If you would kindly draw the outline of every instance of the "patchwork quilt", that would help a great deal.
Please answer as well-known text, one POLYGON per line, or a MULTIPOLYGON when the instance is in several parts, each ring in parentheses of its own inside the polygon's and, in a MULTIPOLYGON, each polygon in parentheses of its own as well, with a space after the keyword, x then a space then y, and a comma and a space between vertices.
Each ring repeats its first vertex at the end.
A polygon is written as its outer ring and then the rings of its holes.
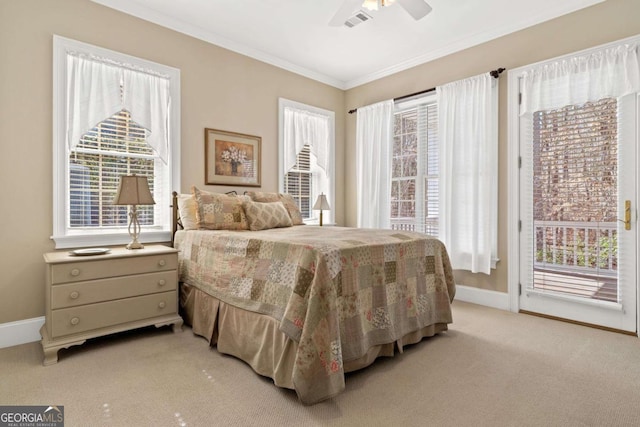
POLYGON ((175 246, 180 250, 179 281, 187 283, 231 305, 270 316, 280 322, 280 330, 298 343, 293 378, 294 385, 300 399, 305 403, 314 403, 332 396, 345 389, 343 362, 360 358, 373 346, 395 342, 408 333, 437 323, 447 324, 452 322, 450 305, 455 293, 454 281, 446 248, 439 240, 415 232, 335 227, 297 226, 257 231, 192 230, 177 232, 175 246))

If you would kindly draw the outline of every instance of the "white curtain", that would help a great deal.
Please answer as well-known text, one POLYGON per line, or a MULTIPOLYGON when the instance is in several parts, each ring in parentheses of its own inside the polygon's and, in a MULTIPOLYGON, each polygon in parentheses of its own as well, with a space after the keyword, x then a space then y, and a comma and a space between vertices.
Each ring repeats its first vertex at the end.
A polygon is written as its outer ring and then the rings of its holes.
MULTIPOLYGON (((329 160, 330 152, 330 121, 328 116, 287 106, 284 110, 283 125, 283 158, 285 174, 295 166, 298 155, 305 145, 309 145, 312 157, 315 161, 311 161, 311 191, 312 204, 322 192, 330 202, 334 200, 329 179, 332 174, 332 166, 329 160)), ((328 212, 330 221, 333 214, 328 212)))
POLYGON ((84 134, 106 119, 124 109, 131 113, 132 120, 147 130, 147 142, 166 164, 168 160, 169 141, 168 143, 170 95, 168 78, 141 71, 135 70, 105 61, 69 53, 67 59, 67 144, 70 151, 75 148, 84 134))
POLYGON ((329 117, 311 112, 290 107, 284 107, 283 127, 284 151, 283 155, 284 169, 285 173, 295 166, 298 154, 300 153, 305 145, 309 145, 311 153, 316 157, 317 164, 322 170, 326 172, 329 164, 329 117))
POLYGON ((487 73, 437 87, 437 97, 439 117, 440 163, 440 238, 448 248, 453 268, 490 274, 492 259, 497 259, 497 217, 498 125, 497 107, 498 103, 497 81, 487 73))
POLYGON ((359 107, 357 113, 356 146, 357 206, 357 226, 363 228, 390 228, 390 198, 392 142, 392 130, 394 107, 394 100, 390 100, 364 107, 359 107))
POLYGON ((91 60, 84 57, 67 54, 67 92, 66 96, 67 104, 67 144, 70 151, 74 150, 83 135, 99 123, 112 116, 122 109, 122 101, 120 91, 121 74, 119 67, 91 60))
POLYGON ((587 55, 572 57, 538 67, 524 73, 522 77, 522 101, 520 109, 520 114, 532 113, 536 111, 547 110, 565 106, 583 104, 588 101, 595 101, 609 97, 616 98, 640 90, 640 77, 637 46, 626 44, 601 50, 587 55))
POLYGON ((131 113, 132 120, 148 130, 146 140, 166 165, 169 155, 169 143, 168 139, 169 131, 169 114, 170 104, 169 79, 147 73, 128 69, 122 69, 123 77, 123 107, 131 113))

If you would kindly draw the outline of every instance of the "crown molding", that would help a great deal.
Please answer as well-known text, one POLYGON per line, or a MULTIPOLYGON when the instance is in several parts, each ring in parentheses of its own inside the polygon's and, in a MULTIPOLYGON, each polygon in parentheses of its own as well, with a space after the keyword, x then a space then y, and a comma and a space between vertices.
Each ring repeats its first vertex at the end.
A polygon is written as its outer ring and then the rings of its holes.
POLYGON ((345 81, 311 70, 249 46, 242 44, 181 20, 168 16, 129 0, 90 0, 93 2, 155 24, 201 40, 223 48, 294 73, 331 86, 345 90, 345 81))
POLYGON ((525 17, 517 22, 509 22, 502 26, 459 39, 443 47, 415 57, 386 68, 346 81, 303 67, 263 51, 229 39, 202 28, 163 14, 130 0, 90 0, 96 3, 156 24, 260 61, 342 90, 347 90, 414 67, 509 34, 606 1, 607 0, 565 0, 556 2, 554 7, 548 7, 540 10, 538 14, 525 17))

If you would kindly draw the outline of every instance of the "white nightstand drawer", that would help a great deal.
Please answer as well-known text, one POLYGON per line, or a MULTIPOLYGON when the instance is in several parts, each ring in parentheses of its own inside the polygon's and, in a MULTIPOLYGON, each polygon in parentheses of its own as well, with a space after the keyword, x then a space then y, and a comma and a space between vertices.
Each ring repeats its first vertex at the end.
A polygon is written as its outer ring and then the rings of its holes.
POLYGON ((102 302, 155 293, 176 290, 177 284, 177 270, 141 274, 123 277, 110 278, 97 280, 52 286, 51 291, 51 309, 57 309, 93 303, 102 302))
POLYGON ((119 300, 68 308, 53 310, 51 314, 52 326, 52 338, 79 333, 120 324, 170 314, 177 313, 177 291, 171 291, 119 300))
POLYGON ((65 283, 83 281, 108 277, 112 277, 177 269, 177 255, 173 253, 148 256, 134 256, 126 258, 115 258, 111 259, 107 258, 101 260, 72 262, 55 264, 51 266, 51 285, 65 283))

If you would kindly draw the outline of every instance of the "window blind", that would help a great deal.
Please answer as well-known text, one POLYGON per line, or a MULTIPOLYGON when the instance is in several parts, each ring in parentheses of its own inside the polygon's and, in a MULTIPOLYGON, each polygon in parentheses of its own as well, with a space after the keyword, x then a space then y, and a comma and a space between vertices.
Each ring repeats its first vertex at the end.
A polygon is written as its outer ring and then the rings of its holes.
POLYGON ((617 254, 618 162, 618 104, 616 99, 604 99, 599 101, 534 113, 532 125, 533 211, 533 253, 534 261, 533 288, 543 290, 610 301, 618 301, 616 278, 618 262, 617 254))
POLYGON ((439 232, 439 150, 438 127, 438 115, 437 104, 433 104, 427 105, 420 109, 422 116, 421 120, 420 137, 423 141, 422 155, 424 168, 423 172, 424 186, 424 226, 423 232, 437 237, 439 232))
POLYGON ((310 145, 305 145, 296 158, 296 164, 285 175, 285 182, 284 191, 292 196, 297 203, 302 215, 303 219, 308 219, 312 217, 312 183, 311 160, 310 145))
MULTIPOLYGON (((157 180, 162 174, 155 174, 165 166, 145 140, 146 130, 131 120, 130 112, 123 110, 105 120, 83 135, 76 147, 69 155, 69 228, 74 229, 94 229, 128 226, 128 207, 112 205, 112 201, 118 187, 120 176, 133 174, 147 177, 151 192, 156 200, 160 197, 157 180)), ((158 218, 155 205, 138 206, 138 216, 142 226, 156 226, 158 218)))

